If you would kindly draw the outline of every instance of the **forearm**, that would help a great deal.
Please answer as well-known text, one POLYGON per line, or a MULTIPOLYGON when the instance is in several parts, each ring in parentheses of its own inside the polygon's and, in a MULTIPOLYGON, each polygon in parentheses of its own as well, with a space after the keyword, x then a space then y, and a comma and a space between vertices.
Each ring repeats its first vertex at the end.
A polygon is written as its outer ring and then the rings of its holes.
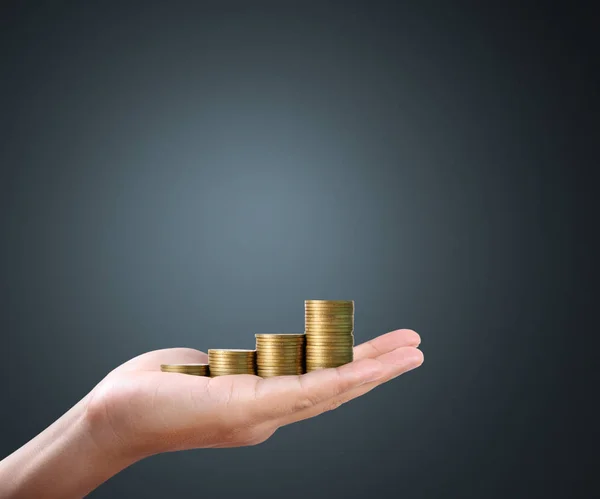
POLYGON ((130 457, 126 457, 117 444, 99 445, 98 442, 111 442, 104 434, 109 430, 101 427, 89 419, 86 409, 87 398, 81 401, 53 424, 28 443, 0 462, 0 499, 27 498, 37 497, 66 499, 83 497, 106 480, 135 461, 130 457))

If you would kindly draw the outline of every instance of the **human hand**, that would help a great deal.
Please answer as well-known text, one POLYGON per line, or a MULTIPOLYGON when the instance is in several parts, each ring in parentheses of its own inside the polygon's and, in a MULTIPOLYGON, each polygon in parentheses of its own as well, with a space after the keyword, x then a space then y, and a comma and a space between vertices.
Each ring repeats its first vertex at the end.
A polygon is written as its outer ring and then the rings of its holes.
POLYGON ((264 379, 251 375, 236 375, 211 378, 160 372, 160 364, 191 363, 207 363, 207 355, 197 350, 182 348, 153 351, 132 359, 114 370, 89 394, 85 411, 97 444, 134 461, 156 453, 196 448, 247 446, 264 442, 280 427, 329 411, 352 399, 364 394, 377 386, 421 365, 424 355, 416 348, 420 343, 420 336, 412 330, 396 330, 354 348, 354 362, 337 368, 325 369, 298 376, 283 376, 264 379))

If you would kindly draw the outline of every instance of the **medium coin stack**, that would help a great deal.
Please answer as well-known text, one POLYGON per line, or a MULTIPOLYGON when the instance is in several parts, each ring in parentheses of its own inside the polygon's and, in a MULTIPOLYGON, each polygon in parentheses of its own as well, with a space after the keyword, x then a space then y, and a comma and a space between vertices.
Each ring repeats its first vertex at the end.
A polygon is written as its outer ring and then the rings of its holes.
POLYGON ((226 375, 241 374, 256 374, 256 350, 226 349, 209 349, 208 352, 210 371, 210 377, 226 375))
POLYGON ((337 367, 352 361, 354 341, 353 331, 354 327, 354 301, 305 300, 306 360, 306 372, 324 368, 337 367))
POLYGON ((180 373, 199 376, 209 376, 209 364, 161 364, 161 371, 163 372, 180 373))
POLYGON ((296 375, 305 373, 304 363, 305 351, 305 334, 256 334, 256 346, 257 374, 263 378, 268 377, 286 375, 296 375))

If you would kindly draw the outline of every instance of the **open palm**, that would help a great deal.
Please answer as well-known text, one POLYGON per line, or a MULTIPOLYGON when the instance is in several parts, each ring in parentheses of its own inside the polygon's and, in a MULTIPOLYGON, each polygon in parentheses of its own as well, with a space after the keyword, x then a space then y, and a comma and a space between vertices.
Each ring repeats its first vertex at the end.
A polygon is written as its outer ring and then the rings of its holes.
POLYGON ((203 447, 225 447, 251 445, 262 442, 271 436, 279 427, 308 418, 338 407, 342 404, 407 371, 419 366, 423 361, 423 354, 416 348, 420 343, 419 335, 412 330, 396 330, 354 348, 354 362, 337 368, 325 369, 298 376, 283 376, 264 379, 251 375, 234 375, 211 378, 160 372, 160 364, 189 363, 207 363, 207 355, 197 350, 182 348, 153 351, 132 359, 114 370, 91 392, 87 410, 93 419, 102 421, 110 431, 109 438, 118 441, 137 455, 149 455, 161 452, 203 447))

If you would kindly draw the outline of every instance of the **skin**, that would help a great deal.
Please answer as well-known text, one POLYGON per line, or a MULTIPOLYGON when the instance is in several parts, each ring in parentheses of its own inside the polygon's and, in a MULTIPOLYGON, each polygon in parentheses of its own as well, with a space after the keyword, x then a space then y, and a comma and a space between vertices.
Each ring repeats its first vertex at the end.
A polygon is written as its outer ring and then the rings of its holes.
POLYGON ((112 371, 83 399, 47 429, 0 463, 0 498, 80 498, 120 471, 143 458, 159 453, 197 448, 211 448, 256 445, 266 440, 280 427, 329 411, 422 364, 424 354, 417 348, 421 338, 413 331, 404 329, 388 333, 356 347, 354 362, 338 368, 321 370, 300 376, 284 376, 264 379, 250 374, 209 378, 160 372, 161 363, 207 363, 207 354, 196 350, 181 348, 153 351, 134 358, 112 371))

